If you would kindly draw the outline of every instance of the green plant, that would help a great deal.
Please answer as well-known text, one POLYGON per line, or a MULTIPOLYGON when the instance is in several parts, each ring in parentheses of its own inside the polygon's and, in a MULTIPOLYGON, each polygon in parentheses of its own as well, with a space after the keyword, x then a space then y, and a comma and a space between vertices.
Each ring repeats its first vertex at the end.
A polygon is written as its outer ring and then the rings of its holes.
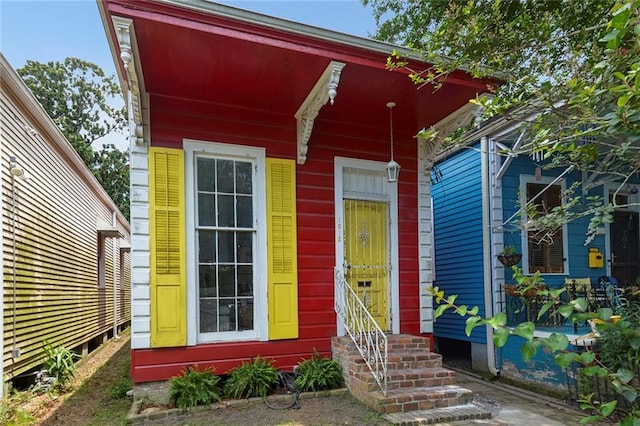
POLYGON ((518 253, 517 248, 513 245, 506 245, 508 246, 504 246, 501 252, 497 254, 505 256, 510 256, 518 253))
POLYGON ((513 273, 512 277, 516 284, 510 288, 514 295, 519 296, 534 297, 541 291, 546 289, 546 285, 544 284, 544 280, 539 271, 537 271, 532 275, 524 275, 522 269, 516 266, 512 266, 513 273))
POLYGON ((322 357, 316 350, 310 359, 304 360, 299 364, 296 370, 296 377, 294 383, 297 389, 303 392, 308 391, 316 391, 334 389, 342 386, 344 382, 342 371, 340 366, 336 361, 326 357, 322 357))
POLYGON ((271 361, 263 359, 258 356, 250 363, 243 363, 232 371, 224 386, 225 394, 232 398, 247 398, 257 396, 263 397, 267 395, 270 390, 274 388, 278 381, 277 370, 273 365, 271 361))
MULTIPOLYGON (((619 321, 615 322, 611 320, 613 312, 612 308, 601 308, 596 312, 588 312, 588 303, 583 297, 563 303, 560 296, 565 289, 543 290, 539 292, 548 299, 541 307, 538 313, 538 319, 549 310, 574 323, 595 319, 601 320, 598 329, 601 336, 598 342, 600 347, 602 335, 613 330, 611 339, 623 353, 609 354, 603 358, 589 349, 579 353, 571 350, 568 335, 561 333, 552 333, 546 337, 535 337, 535 325, 532 321, 523 322, 512 328, 507 326, 505 313, 499 312, 491 317, 484 318, 479 315, 479 308, 456 304, 457 294, 446 296, 442 290, 435 286, 430 289, 437 307, 434 313, 434 319, 439 317, 449 309, 466 319, 466 334, 470 335, 475 327, 487 325, 493 329, 495 347, 503 347, 510 335, 516 335, 526 339, 520 350, 526 361, 531 360, 541 346, 552 353, 556 364, 564 369, 575 363, 581 367, 579 380, 602 380, 612 387, 615 394, 603 396, 602 400, 594 398, 594 393, 580 396, 581 409, 590 413, 580 421, 584 423, 606 420, 620 409, 620 426, 635 426, 639 424, 640 412, 637 402, 640 396, 640 379, 638 375, 640 368, 640 307, 632 303, 627 307, 627 311, 619 321), (626 340, 630 344, 625 348, 619 346, 626 340), (628 407, 620 407, 618 403, 623 400, 628 407)), ((581 390, 588 391, 588 386, 581 385, 581 390)), ((514 275, 518 272, 514 267, 514 275)))
POLYGON ((133 381, 132 381, 131 377, 122 377, 118 382, 114 383, 110 390, 110 394, 112 398, 119 399, 124 398, 127 394, 128 391, 132 389, 133 385, 133 381))
POLYGON ((30 412, 22 407, 22 406, 34 396, 31 391, 24 391, 20 392, 12 392, 4 399, 0 403, 0 423, 9 426, 24 426, 36 424, 36 420, 30 412))
POLYGON ((109 391, 112 398, 117 399, 122 399, 126 397, 128 392, 133 388, 133 381, 130 374, 130 363, 126 363, 121 370, 117 381, 114 382, 109 391))
POLYGON ((188 408, 212 403, 220 400, 220 387, 219 385, 220 377, 214 374, 214 368, 207 368, 203 370, 199 370, 197 364, 182 371, 182 375, 173 377, 169 379, 170 389, 170 401, 176 406, 180 408, 188 408))
POLYGON ((69 384, 75 375, 76 370, 75 359, 79 356, 63 346, 53 347, 47 340, 43 341, 45 358, 43 365, 49 376, 55 379, 54 387, 57 389, 62 389, 69 384))

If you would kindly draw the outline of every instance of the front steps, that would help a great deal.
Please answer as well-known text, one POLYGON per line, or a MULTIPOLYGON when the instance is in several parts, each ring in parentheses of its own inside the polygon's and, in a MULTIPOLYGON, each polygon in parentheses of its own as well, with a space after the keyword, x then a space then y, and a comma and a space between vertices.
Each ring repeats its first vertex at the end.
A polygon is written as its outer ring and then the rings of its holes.
POLYGON ((342 368, 347 387, 355 397, 376 411, 389 415, 388 420, 393 421, 395 417, 402 418, 402 424, 433 424, 443 421, 474 419, 491 417, 490 413, 472 404, 473 392, 455 384, 455 373, 442 367, 442 356, 431 352, 429 339, 417 336, 405 335, 388 335, 387 394, 383 394, 366 364, 360 355, 350 337, 333 337, 332 342, 332 350, 334 358, 338 359, 342 368), (399 413, 415 413, 414 421, 408 421, 407 416, 399 413))

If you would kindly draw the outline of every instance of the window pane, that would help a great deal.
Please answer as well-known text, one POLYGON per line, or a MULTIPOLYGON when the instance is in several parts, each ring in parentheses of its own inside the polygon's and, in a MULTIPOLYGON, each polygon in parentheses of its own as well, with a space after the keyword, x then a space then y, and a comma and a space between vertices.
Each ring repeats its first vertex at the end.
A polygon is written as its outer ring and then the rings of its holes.
POLYGON ((234 193, 234 162, 229 160, 217 160, 216 164, 217 166, 217 191, 221 193, 234 193))
POLYGON ((218 332, 217 315, 217 308, 218 304, 216 299, 204 299, 200 298, 200 332, 218 332))
POLYGON ((213 265, 201 265, 199 268, 199 294, 200 298, 207 297, 217 297, 216 280, 216 267, 213 265))
POLYGON ((196 171, 197 209, 198 267, 200 314, 200 333, 234 332, 241 330, 252 330, 254 326, 254 239, 253 184, 254 163, 250 161, 239 161, 201 156, 197 158, 196 171))
POLYGON ((219 255, 218 260, 221 263, 233 263, 235 260, 235 255, 234 232, 218 232, 218 251, 219 255))
POLYGON ((218 195, 218 226, 223 227, 235 227, 234 195, 218 195))
POLYGON ((238 296, 253 296, 253 266, 238 266, 238 296))
POLYGON ((236 162, 236 193, 241 194, 252 194, 252 164, 245 162, 236 162))
POLYGON ((202 230, 198 232, 199 260, 199 264, 211 263, 215 263, 216 259, 216 232, 212 231, 206 231, 202 230))
POLYGON ((198 193, 198 224, 201 226, 215 226, 216 222, 215 223, 216 217, 215 194, 203 193, 198 193))
MULTIPOLYGON (((529 272, 539 271, 542 273, 560 273, 564 272, 564 239, 562 226, 556 229, 535 230, 527 232, 528 242, 529 272)), ((527 201, 534 200, 533 203, 539 216, 543 216, 553 210, 553 208, 562 205, 562 191, 560 185, 553 185, 547 188, 547 184, 531 183, 527 183, 526 188, 527 194, 527 201)))
POLYGON ((235 274, 236 270, 235 266, 223 265, 218 267, 219 297, 234 297, 236 294, 236 279, 235 274))
POLYGON ((238 320, 238 330, 249 330, 253 329, 253 299, 240 299, 238 302, 238 308, 237 312, 238 320))
POLYGON ((198 191, 213 192, 215 191, 215 159, 199 157, 197 159, 197 183, 198 191))
POLYGON ((220 331, 236 331, 236 308, 234 299, 220 299, 219 303, 220 321, 220 331))
POLYGON ((252 227, 252 223, 253 219, 252 214, 252 198, 249 196, 237 196, 237 227, 243 227, 248 228, 252 227))
POLYGON ((236 232, 237 246, 237 263, 252 263, 252 255, 253 249, 252 245, 253 237, 253 233, 247 232, 236 232))

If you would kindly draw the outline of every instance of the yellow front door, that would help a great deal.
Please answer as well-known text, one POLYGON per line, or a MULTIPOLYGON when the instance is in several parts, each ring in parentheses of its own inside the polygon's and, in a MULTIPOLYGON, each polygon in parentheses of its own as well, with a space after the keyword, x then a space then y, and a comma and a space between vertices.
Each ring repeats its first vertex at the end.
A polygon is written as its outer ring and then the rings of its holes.
POLYGON ((349 284, 367 308, 381 329, 385 331, 389 331, 389 271, 390 259, 389 255, 388 204, 383 202, 356 200, 344 200, 345 234, 345 278, 349 284))

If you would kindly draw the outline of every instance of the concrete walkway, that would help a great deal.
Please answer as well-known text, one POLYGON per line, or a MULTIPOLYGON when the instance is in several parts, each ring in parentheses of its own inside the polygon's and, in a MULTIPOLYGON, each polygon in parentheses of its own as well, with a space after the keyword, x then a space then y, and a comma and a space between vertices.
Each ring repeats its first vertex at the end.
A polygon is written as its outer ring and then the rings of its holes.
POLYGON ((493 416, 491 419, 477 419, 446 423, 434 423, 428 420, 428 412, 399 413, 385 416, 386 420, 395 424, 412 425, 426 424, 451 425, 474 425, 553 426, 566 426, 579 425, 580 420, 586 414, 570 407, 561 401, 501 383, 494 383, 479 377, 456 371, 456 383, 461 386, 473 391, 475 395, 473 404, 491 412, 493 416))

